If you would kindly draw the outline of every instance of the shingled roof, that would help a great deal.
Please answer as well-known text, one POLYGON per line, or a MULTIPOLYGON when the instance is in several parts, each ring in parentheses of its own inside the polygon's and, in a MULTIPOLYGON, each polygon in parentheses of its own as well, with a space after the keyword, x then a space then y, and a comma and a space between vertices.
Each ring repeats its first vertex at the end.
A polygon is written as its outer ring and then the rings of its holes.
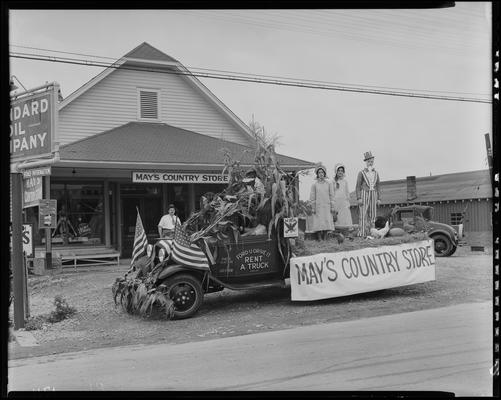
POLYGON ((173 62, 178 62, 177 60, 170 56, 160 51, 149 44, 144 42, 138 46, 125 55, 124 58, 132 58, 146 60, 164 61, 173 62))
MULTIPOLYGON (((249 165, 253 163, 254 152, 253 148, 190 131, 162 123, 136 122, 131 122, 124 125, 79 141, 68 144, 60 147, 60 156, 63 161, 89 161, 100 162, 104 168, 107 162, 162 164, 163 163, 176 164, 218 165, 223 166, 224 162, 222 149, 226 148, 230 150, 234 159, 241 161, 242 165, 249 165)), ((314 163, 278 154, 278 161, 283 168, 300 169, 312 168, 314 163)))
MULTIPOLYGON (((412 202, 417 203, 456 200, 483 199, 492 197, 492 189, 489 170, 482 170, 462 172, 422 177, 416 177, 416 191, 417 197, 412 202)), ((407 179, 381 182, 381 198, 382 204, 397 204, 408 203, 407 198, 407 179)), ((350 201, 351 205, 356 205, 355 191, 350 196, 350 201)))

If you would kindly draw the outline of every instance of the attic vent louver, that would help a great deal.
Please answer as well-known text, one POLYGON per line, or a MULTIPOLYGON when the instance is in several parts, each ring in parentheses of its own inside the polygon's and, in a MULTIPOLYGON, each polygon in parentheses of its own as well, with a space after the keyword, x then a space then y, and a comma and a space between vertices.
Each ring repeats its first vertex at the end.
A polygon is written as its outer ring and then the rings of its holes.
POLYGON ((151 119, 158 120, 158 92, 152 91, 141 90, 139 94, 140 98, 140 119, 151 119))

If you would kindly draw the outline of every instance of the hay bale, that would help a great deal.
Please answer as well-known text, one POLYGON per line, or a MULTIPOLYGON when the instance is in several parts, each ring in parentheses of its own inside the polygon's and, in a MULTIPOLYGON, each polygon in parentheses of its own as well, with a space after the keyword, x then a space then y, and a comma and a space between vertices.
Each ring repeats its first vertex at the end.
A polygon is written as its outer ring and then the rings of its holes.
POLYGON ((426 233, 416 233, 398 237, 393 237, 378 239, 366 239, 357 237, 350 241, 345 241, 339 244, 335 239, 323 241, 305 240, 296 239, 295 245, 292 247, 292 251, 295 256, 307 256, 322 253, 334 253, 346 251, 356 250, 369 247, 377 247, 391 245, 395 245, 429 239, 426 233))

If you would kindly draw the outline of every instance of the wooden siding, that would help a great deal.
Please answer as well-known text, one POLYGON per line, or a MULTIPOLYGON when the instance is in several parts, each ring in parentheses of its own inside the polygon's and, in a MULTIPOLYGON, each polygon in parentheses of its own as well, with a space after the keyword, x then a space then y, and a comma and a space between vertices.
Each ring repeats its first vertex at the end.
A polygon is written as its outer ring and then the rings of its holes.
MULTIPOLYGON (((438 203, 416 203, 423 205, 431 205, 434 209, 434 221, 451 224, 451 213, 462 213, 466 208, 464 224, 464 231, 469 232, 488 231, 492 230, 492 201, 489 199, 475 199, 471 201, 453 201, 438 203)), ((383 205, 378 208, 378 215, 388 215, 391 209, 395 205, 383 205)), ((351 206, 351 211, 353 223, 357 225, 359 220, 358 207, 351 206)))
POLYGON ((138 97, 137 88, 148 89, 160 89, 160 122, 165 123, 206 135, 231 141, 245 145, 250 145, 250 139, 234 122, 207 99, 204 94, 194 88, 182 77, 178 75, 155 73, 127 70, 116 70, 61 110, 59 114, 59 143, 63 145, 112 129, 138 119, 138 97))

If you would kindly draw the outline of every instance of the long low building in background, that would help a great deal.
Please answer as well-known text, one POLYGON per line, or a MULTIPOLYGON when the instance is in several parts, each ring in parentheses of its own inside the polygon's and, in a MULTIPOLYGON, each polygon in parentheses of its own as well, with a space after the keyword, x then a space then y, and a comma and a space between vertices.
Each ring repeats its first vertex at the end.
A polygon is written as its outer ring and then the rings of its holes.
MULTIPOLYGON (((381 182, 381 205, 378 209, 378 215, 387 215, 393 207, 414 204, 434 206, 434 221, 455 225, 463 222, 465 232, 484 231, 492 230, 492 187, 489 170, 482 170, 462 172, 421 177, 410 176, 405 179, 381 182)), ((359 213, 355 192, 351 192, 350 197, 350 203, 353 223, 358 223, 359 213)))

